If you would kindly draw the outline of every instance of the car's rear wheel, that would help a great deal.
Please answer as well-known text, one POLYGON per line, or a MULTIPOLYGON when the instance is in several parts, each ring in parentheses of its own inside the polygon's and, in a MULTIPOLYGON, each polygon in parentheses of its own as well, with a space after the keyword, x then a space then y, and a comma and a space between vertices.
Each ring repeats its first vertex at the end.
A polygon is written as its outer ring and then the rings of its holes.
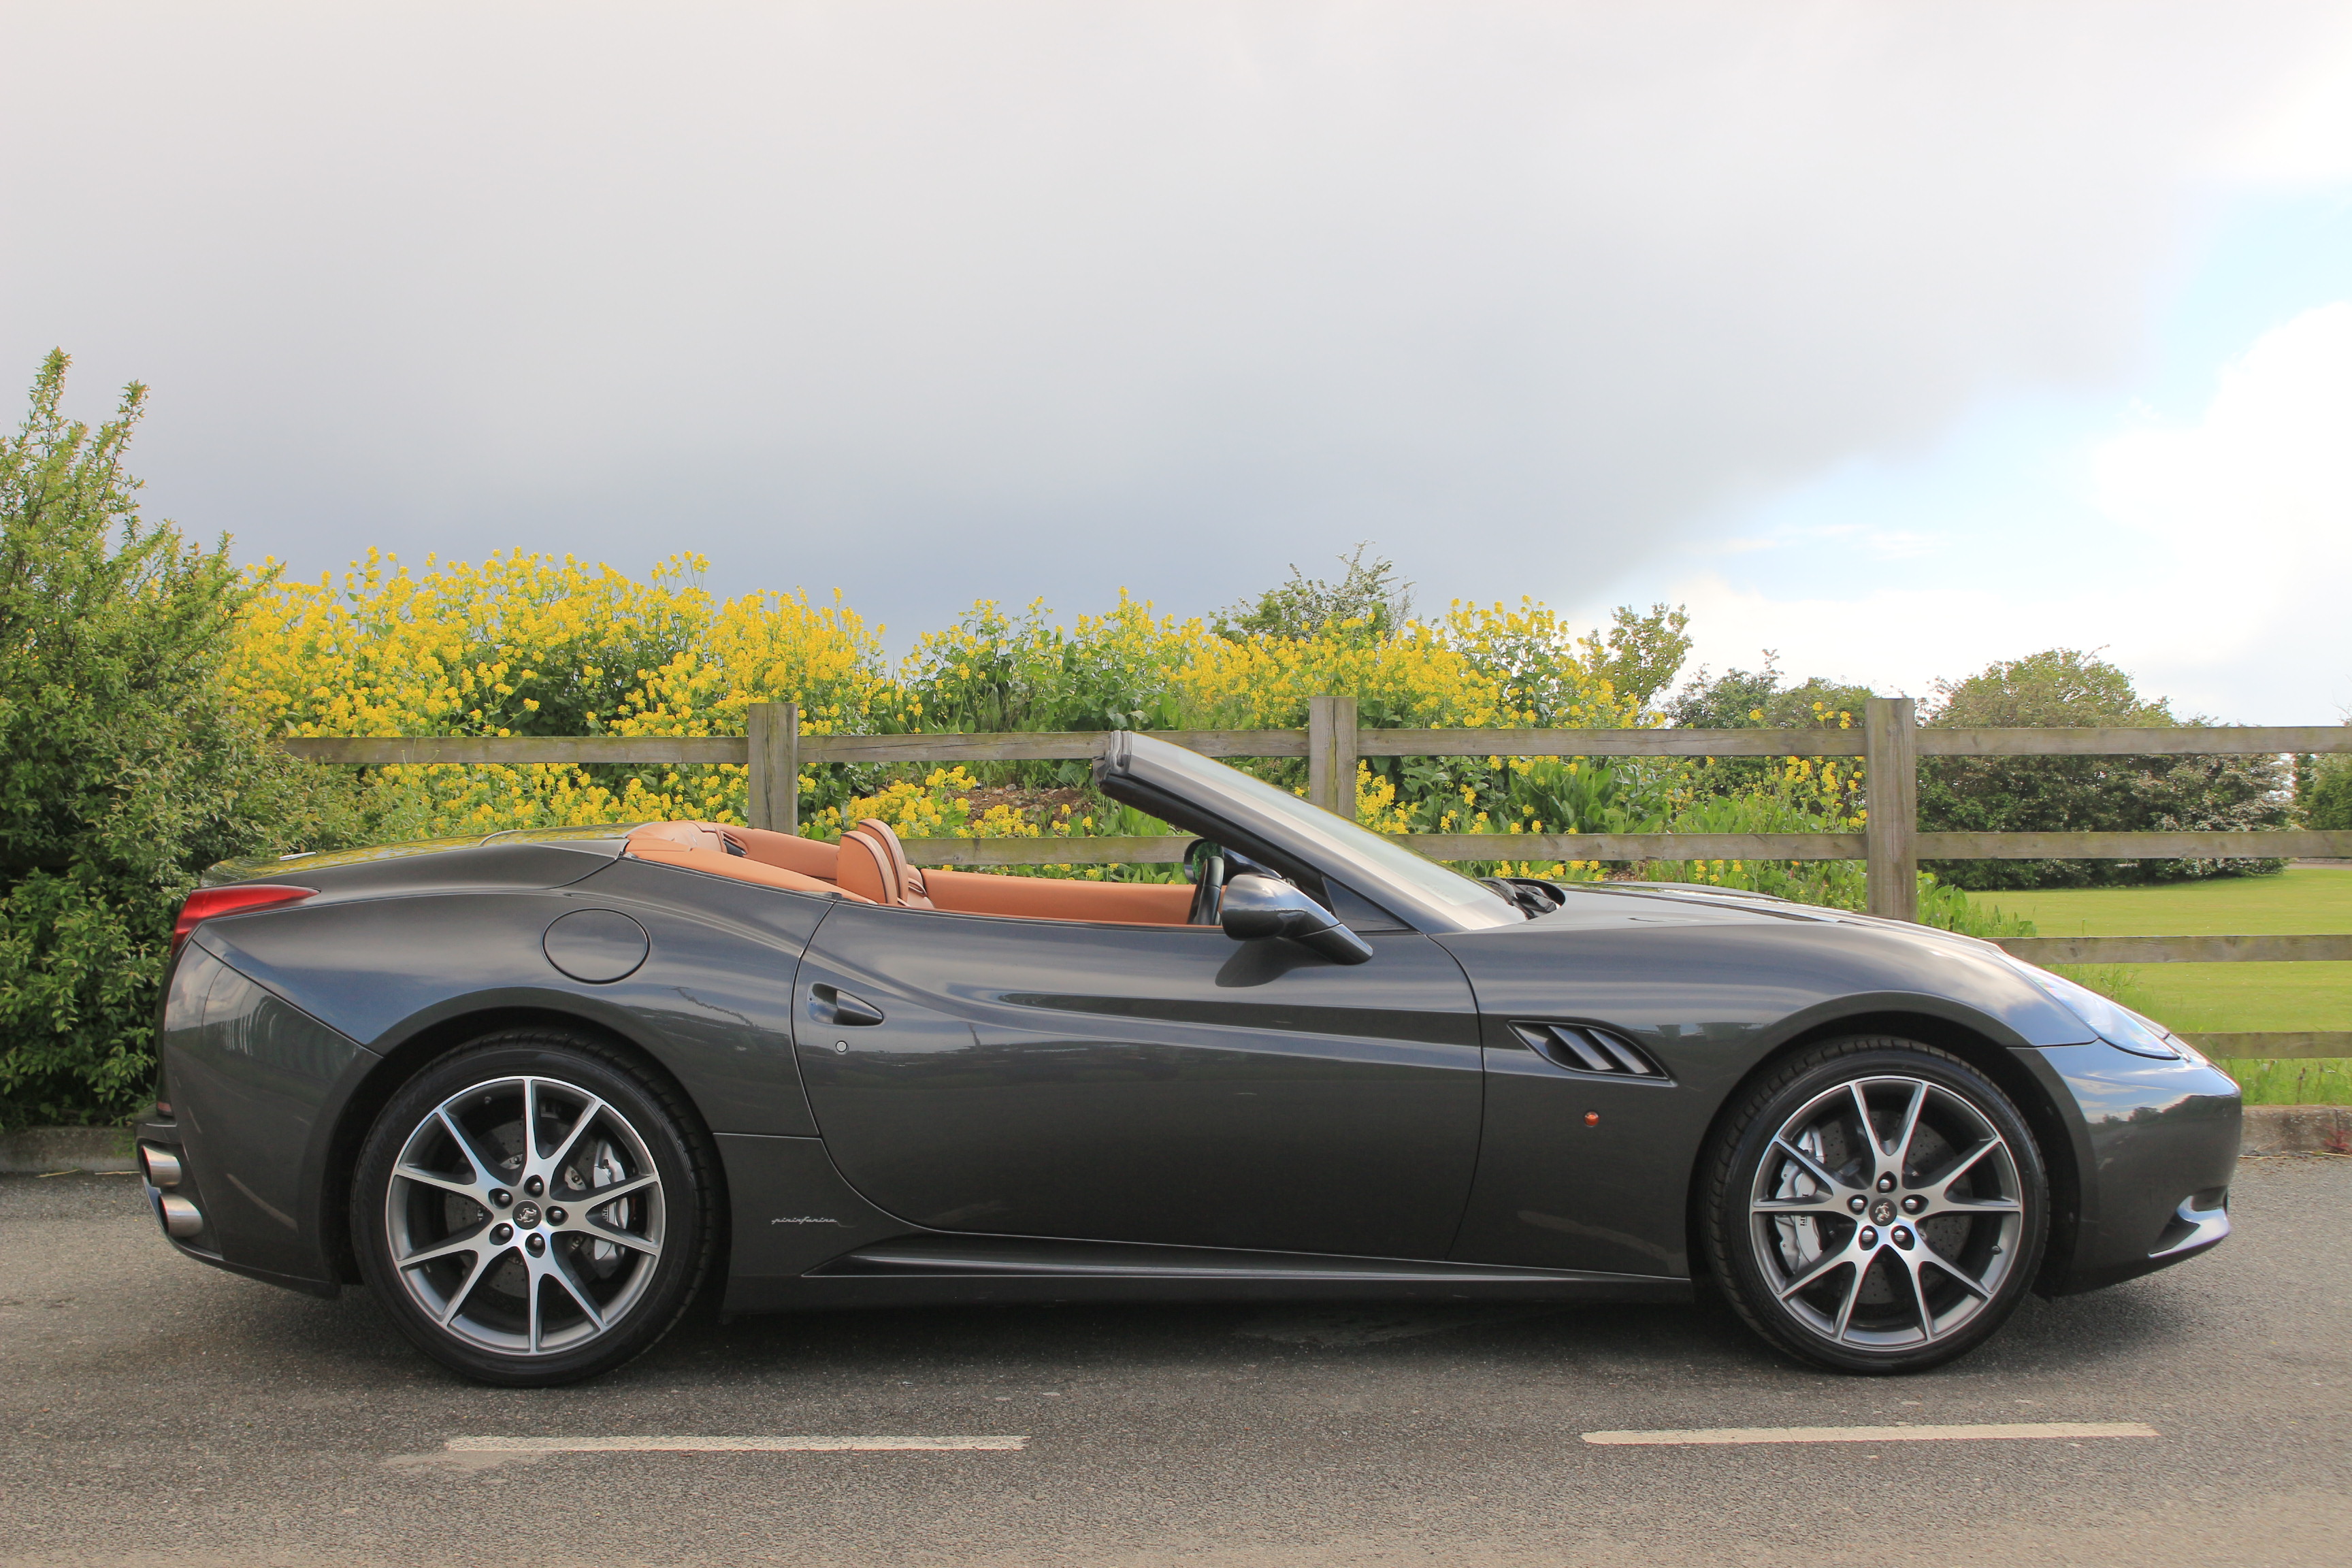
POLYGON ((1961 1058, 1921 1043, 1889 1037, 1852 1037, 1809 1047, 1748 1089, 1733 1107, 1706 1166, 1705 1226, 1709 1262, 1738 1312, 1766 1339, 1801 1358, 1834 1369, 1878 1374, 1925 1370, 1965 1353, 1995 1332, 2030 1289, 2047 1236, 2048 1186, 2041 1154, 2021 1114, 2000 1089, 1961 1058))
POLYGON ((403 1088, 380 1114, 362 1148, 353 1185, 352 1227, 363 1276, 407 1336, 433 1357, 474 1379, 516 1385, 556 1384, 603 1373, 647 1349, 675 1324, 704 1279, 713 1245, 713 1167, 701 1133, 676 1097, 621 1053, 595 1039, 542 1028, 494 1034, 436 1062, 403 1088))

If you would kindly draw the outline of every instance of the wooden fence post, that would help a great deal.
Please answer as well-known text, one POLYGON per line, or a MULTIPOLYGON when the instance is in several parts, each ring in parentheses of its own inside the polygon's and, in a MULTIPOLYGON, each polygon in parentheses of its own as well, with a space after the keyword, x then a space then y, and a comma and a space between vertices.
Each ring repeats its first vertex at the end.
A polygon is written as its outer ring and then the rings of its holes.
POLYGON ((751 827, 790 834, 797 833, 798 703, 752 703, 747 711, 750 768, 748 816, 751 827))
POLYGON ((1357 700, 1351 696, 1320 695, 1310 697, 1308 721, 1308 799, 1311 804, 1353 821, 1355 782, 1358 766, 1357 700))
POLYGON ((1917 734, 1911 698, 1867 700, 1864 712, 1866 909, 1871 915, 1915 922, 1917 919, 1916 783, 1917 734))

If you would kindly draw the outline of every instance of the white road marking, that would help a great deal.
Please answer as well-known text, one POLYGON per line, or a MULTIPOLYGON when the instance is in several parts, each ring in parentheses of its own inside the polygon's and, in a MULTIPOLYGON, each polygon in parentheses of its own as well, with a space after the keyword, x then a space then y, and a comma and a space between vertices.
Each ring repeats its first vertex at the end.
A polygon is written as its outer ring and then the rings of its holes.
POLYGON ((660 1452, 703 1453, 740 1452, 1014 1451, 1025 1449, 1027 1436, 483 1436, 451 1437, 444 1446, 447 1451, 462 1453, 522 1453, 660 1452))
POLYGON ((1808 1443, 1861 1443, 2031 1439, 2152 1438, 2161 1436, 2154 1427, 2137 1422, 2081 1423, 2050 1422, 1972 1425, 1771 1427, 1589 1432, 1582 1435, 1585 1443, 1606 1446, 1703 1446, 1808 1443))

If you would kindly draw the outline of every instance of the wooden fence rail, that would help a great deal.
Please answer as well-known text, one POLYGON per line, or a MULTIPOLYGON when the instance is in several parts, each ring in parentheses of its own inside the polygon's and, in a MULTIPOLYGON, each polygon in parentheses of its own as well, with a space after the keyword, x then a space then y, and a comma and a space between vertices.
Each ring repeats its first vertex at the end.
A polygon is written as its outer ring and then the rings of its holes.
MULTIPOLYGON (((1305 757, 1309 763, 1308 798, 1330 810, 1348 810, 1358 758, 1409 755, 1492 756, 1862 757, 1870 806, 1862 833, 1412 835, 1408 841, 1433 858, 1463 860, 1861 860, 1866 863, 1870 912, 1913 920, 1918 859, 2352 857, 2352 832, 1923 833, 1916 828, 1916 764, 1921 756, 2200 755, 2352 751, 2352 726, 2106 729, 1918 729, 1909 699, 1870 700, 1860 730, 1360 730, 1351 697, 1312 698, 1307 730, 1157 731, 1157 737, 1213 757, 1305 757)), ((799 771, 808 765, 1081 760, 1099 754, 1108 734, 1092 731, 855 736, 801 734, 795 703, 753 704, 746 737, 411 737, 286 739, 287 751, 317 762, 363 765, 588 763, 639 765, 748 764, 751 824, 796 831, 799 771)), ((1187 839, 1083 838, 909 840, 908 854, 921 863, 966 866, 1176 862, 1187 839)))
POLYGON ((2064 964, 2244 962, 2352 962, 2352 934, 2210 934, 2186 936, 2037 937, 2000 939, 1999 945, 2012 954, 2039 964, 2064 964))
MULTIPOLYGON (((1488 756, 1862 757, 1870 805, 1862 833, 1410 835, 1412 846, 1434 858, 1462 860, 1863 860, 1871 913, 1916 919, 1916 872, 1920 858, 2352 858, 2352 832, 1921 833, 1916 826, 1916 764, 1921 756, 2208 755, 2352 751, 2352 726, 2052 729, 1919 729, 1909 699, 1870 700, 1860 730, 1361 730, 1352 697, 1314 697, 1307 730, 1158 731, 1157 737, 1213 757, 1305 757, 1309 763, 1308 798, 1329 810, 1348 811, 1359 758, 1411 755, 1488 756)), ((1080 760, 1098 755, 1108 734, 1095 731, 981 734, 801 735, 795 703, 753 704, 745 737, 457 737, 301 738, 282 742, 289 752, 319 762, 364 765, 585 763, 644 765, 747 764, 752 825, 797 830, 799 771, 807 765, 1080 760)), ((1081 838, 909 840, 908 854, 922 863, 961 866, 1176 862, 1186 839, 1081 838)))
MULTIPOLYGON (((2018 858, 2352 858, 2352 832, 1921 833, 1916 826, 1916 763, 1921 756, 2204 755, 2352 752, 2352 726, 2057 729, 1919 729, 1910 699, 1869 700, 1860 730, 1361 730, 1352 697, 1314 697, 1307 730, 1155 731, 1156 737, 1210 756, 1307 758, 1310 801, 1349 814, 1359 758, 1399 756, 1861 757, 1869 807, 1862 833, 1416 834, 1402 839, 1437 860, 1863 860, 1866 866, 1870 913, 1915 921, 1918 859, 2018 858)), ((795 703, 753 704, 745 737, 291 738, 281 742, 289 752, 316 762, 362 765, 585 763, 749 766, 751 824, 787 831, 798 829, 798 774, 807 765, 1076 760, 1097 756, 1108 735, 1088 731, 865 736, 801 735, 795 703)), ((2002 947, 2042 963, 2352 961, 2352 935, 2007 939, 2002 947)), ((908 857, 920 865, 972 866, 1180 862, 1188 837, 1099 837, 1018 839, 908 838, 908 857)), ((2291 1058, 2352 1055, 2352 1033, 2192 1036, 2215 1055, 2291 1058)))

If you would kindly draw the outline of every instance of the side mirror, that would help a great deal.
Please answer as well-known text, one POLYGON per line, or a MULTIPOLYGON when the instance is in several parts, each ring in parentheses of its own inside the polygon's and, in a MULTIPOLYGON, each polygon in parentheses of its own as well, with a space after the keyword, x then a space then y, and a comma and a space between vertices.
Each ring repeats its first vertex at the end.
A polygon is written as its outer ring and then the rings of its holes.
POLYGON ((1375 955, 1370 945, 1297 888, 1273 877, 1242 873, 1225 882, 1219 921, 1226 935, 1237 941, 1278 937, 1296 941, 1322 955, 1344 964, 1362 963, 1375 955))

